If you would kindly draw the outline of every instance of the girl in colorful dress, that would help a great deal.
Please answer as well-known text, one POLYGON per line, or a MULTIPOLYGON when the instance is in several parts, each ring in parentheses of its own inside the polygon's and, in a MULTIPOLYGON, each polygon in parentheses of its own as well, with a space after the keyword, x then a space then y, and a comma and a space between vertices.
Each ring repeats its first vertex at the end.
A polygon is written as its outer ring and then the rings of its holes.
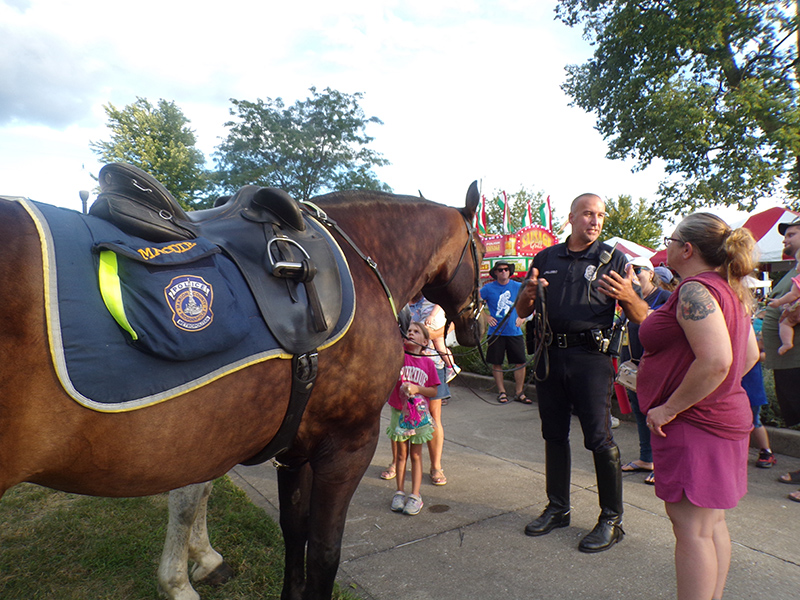
POLYGON ((395 465, 397 489, 391 503, 391 510, 409 515, 417 515, 423 506, 420 490, 422 479, 422 446, 433 438, 435 424, 430 415, 428 399, 435 396, 440 382, 433 360, 423 353, 429 343, 429 335, 425 325, 413 321, 409 327, 407 340, 404 342, 405 356, 399 379, 388 401, 391 408, 391 418, 387 433, 397 449, 397 453, 395 465), (409 454, 411 458, 412 491, 407 499, 404 489, 406 466, 409 454))

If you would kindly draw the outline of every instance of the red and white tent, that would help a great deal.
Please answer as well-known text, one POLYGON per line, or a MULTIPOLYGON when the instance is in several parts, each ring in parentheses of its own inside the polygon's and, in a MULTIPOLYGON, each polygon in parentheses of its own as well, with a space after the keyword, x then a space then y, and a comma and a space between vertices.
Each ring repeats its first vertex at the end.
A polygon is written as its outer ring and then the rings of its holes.
MULTIPOLYGON (((741 226, 750 230, 757 242, 760 253, 759 262, 764 263, 780 262, 789 258, 783 259, 783 237, 778 230, 778 224, 783 223, 789 223, 800 218, 800 213, 780 207, 774 207, 750 216, 741 226)), ((656 266, 666 261, 666 249, 662 249, 654 254, 649 260, 656 266)))
POLYGON ((623 252, 627 257, 629 259, 637 257, 641 257, 650 258, 655 252, 651 249, 643 246, 631 241, 615 236, 603 242, 623 252))
POLYGON ((778 224, 783 223, 789 223, 800 218, 800 213, 780 207, 775 207, 750 216, 742 226, 750 230, 757 241, 760 252, 760 263, 778 262, 783 260, 783 237, 778 230, 778 224))

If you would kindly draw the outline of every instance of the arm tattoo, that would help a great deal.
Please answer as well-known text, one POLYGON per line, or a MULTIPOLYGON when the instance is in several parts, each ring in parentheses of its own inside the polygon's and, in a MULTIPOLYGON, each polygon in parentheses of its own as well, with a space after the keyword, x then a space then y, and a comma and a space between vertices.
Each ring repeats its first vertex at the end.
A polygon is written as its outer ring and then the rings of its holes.
POLYGON ((681 289, 680 298, 680 308, 682 319, 697 321, 703 319, 716 310, 715 304, 713 298, 707 288, 700 283, 691 282, 681 289))

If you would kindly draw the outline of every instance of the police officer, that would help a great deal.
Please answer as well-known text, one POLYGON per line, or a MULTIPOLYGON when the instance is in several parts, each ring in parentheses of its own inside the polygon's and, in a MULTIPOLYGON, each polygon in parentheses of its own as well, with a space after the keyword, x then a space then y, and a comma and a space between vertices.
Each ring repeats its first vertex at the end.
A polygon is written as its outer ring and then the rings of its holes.
POLYGON ((584 193, 573 201, 569 215, 572 231, 566 242, 544 249, 536 255, 516 305, 519 316, 525 318, 538 308, 537 329, 543 332, 549 324, 553 339, 545 351, 548 359, 538 361, 536 388, 543 435, 546 447, 546 488, 548 503, 542 514, 524 528, 527 535, 538 536, 570 524, 570 463, 569 429, 572 412, 578 416, 584 435, 584 446, 593 452, 601 513, 597 525, 580 541, 579 550, 586 552, 605 551, 624 536, 621 524, 623 511, 620 454, 611 431, 609 415, 614 373, 611 356, 607 355, 617 301, 632 322, 640 322, 646 317, 647 305, 632 287, 632 268, 626 269, 627 259, 623 253, 598 241, 605 217, 605 204, 598 195, 584 193), (545 291, 537 303, 539 283, 545 291))

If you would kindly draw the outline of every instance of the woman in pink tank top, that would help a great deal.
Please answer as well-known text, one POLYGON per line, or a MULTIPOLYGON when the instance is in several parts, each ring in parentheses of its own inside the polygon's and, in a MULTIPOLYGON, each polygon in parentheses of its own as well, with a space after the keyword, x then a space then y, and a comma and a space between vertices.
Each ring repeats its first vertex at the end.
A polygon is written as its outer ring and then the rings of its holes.
POLYGON ((657 496, 665 502, 666 511, 672 522, 676 541, 675 557, 678 599, 721 599, 730 563, 730 538, 725 520, 725 509, 734 507, 746 492, 748 443, 753 420, 748 398, 741 385, 742 376, 758 361, 758 350, 749 315, 753 300, 742 280, 755 268, 755 240, 746 229, 732 230, 724 221, 708 213, 696 213, 683 220, 666 240, 668 264, 683 280, 668 301, 645 320, 638 333, 645 351, 640 366, 636 389, 651 432, 657 496))

